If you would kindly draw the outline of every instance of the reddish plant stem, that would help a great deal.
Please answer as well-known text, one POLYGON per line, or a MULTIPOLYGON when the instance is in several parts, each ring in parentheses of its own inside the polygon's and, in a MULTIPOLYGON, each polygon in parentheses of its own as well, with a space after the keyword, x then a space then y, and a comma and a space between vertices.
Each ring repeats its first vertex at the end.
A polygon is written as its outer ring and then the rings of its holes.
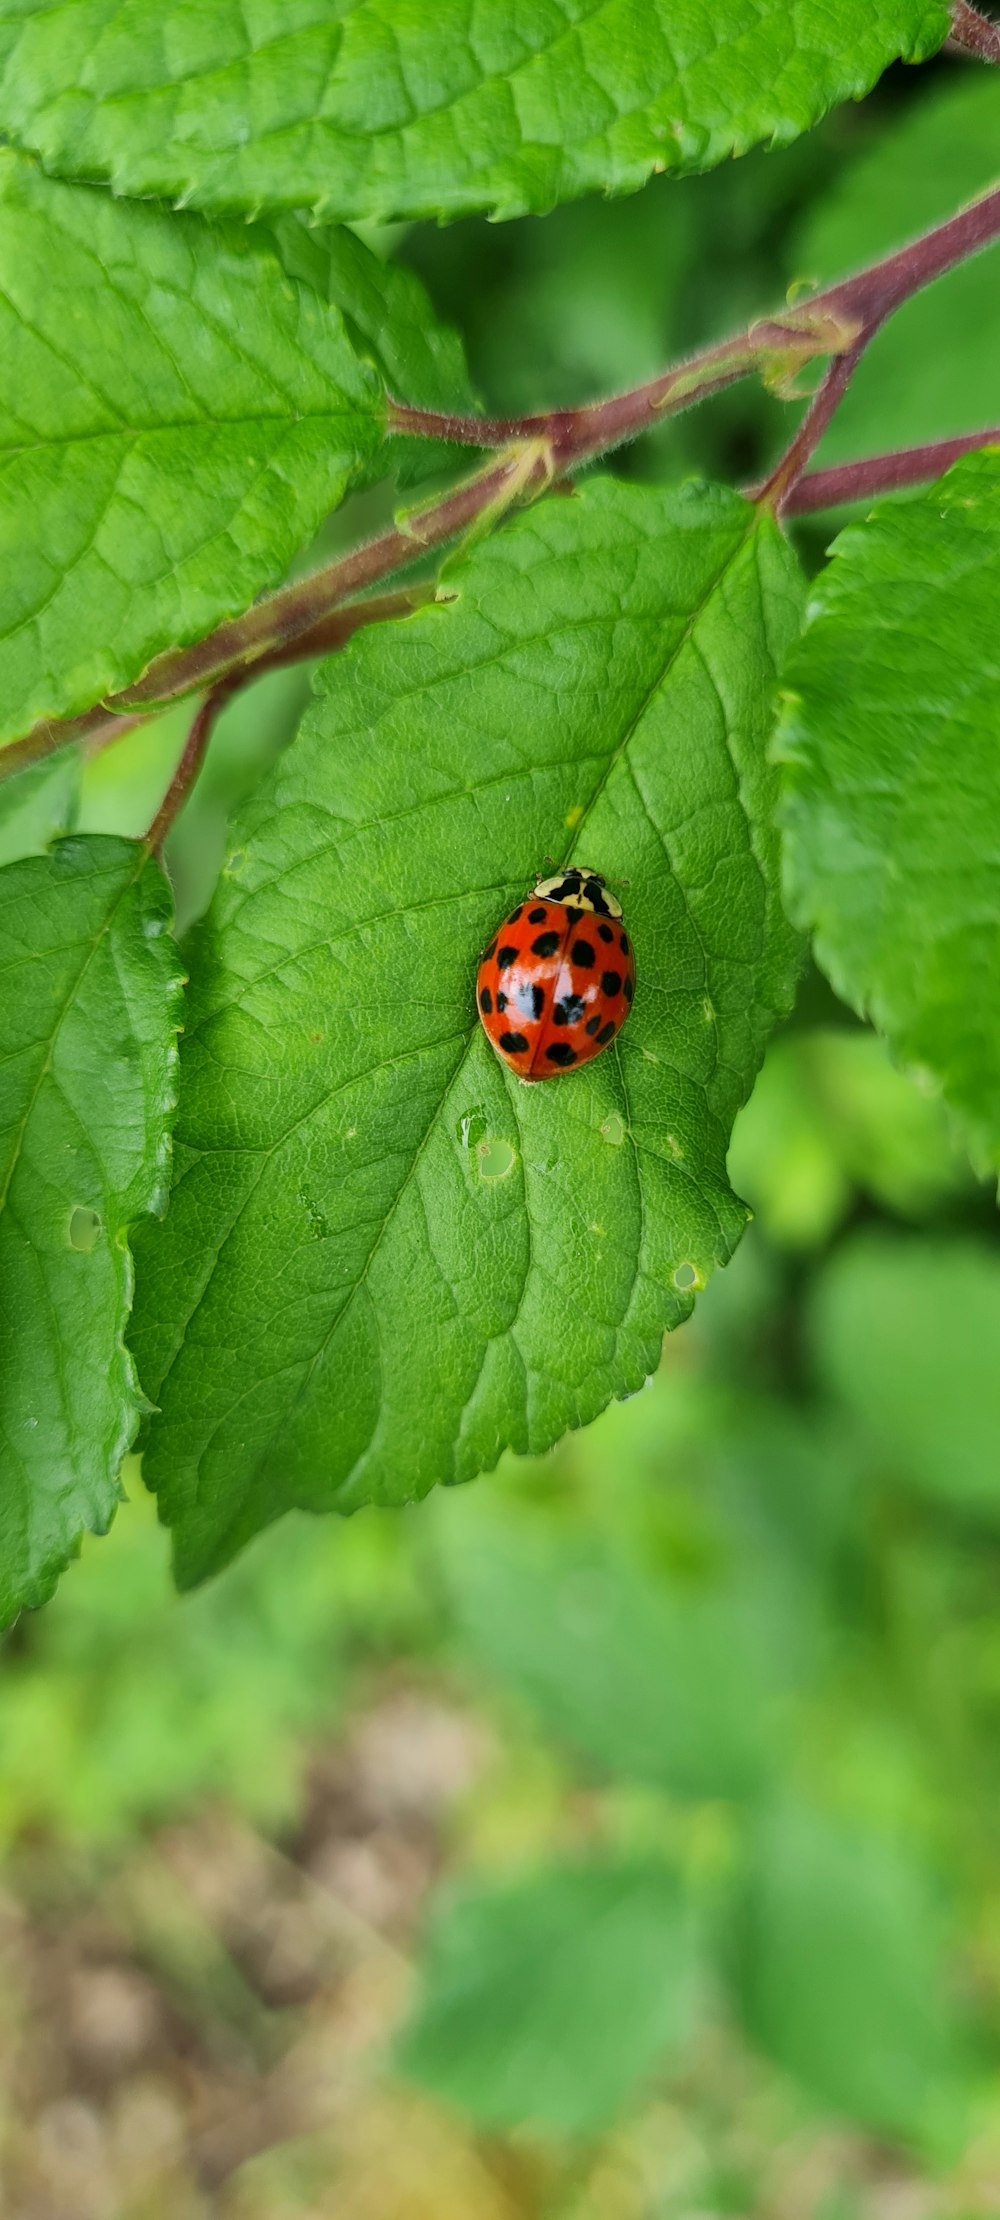
MULTIPOLYGON (((71 721, 43 723, 0 755, 0 776, 75 739, 95 741, 125 715, 137 721, 185 694, 215 688, 226 678, 240 685, 275 663, 290 661, 349 598, 520 501, 532 498, 564 473, 641 431, 657 419, 759 369, 779 379, 818 354, 854 355, 893 310, 927 283, 1000 237, 1000 187, 874 266, 662 374, 641 388, 580 409, 497 423, 437 415, 394 404, 391 422, 395 429, 478 445, 495 433, 520 444, 380 537, 296 585, 285 588, 189 647, 168 651, 154 660, 137 684, 71 721)), ((818 409, 835 406, 839 384, 832 377, 821 391, 807 420, 815 430, 818 409)), ((796 447, 796 468, 811 449, 796 447)))
POLYGON ((872 326, 855 345, 831 364, 796 433, 773 471, 754 496, 759 502, 768 502, 779 514, 786 505, 794 488, 844 395, 858 361, 874 331, 872 326))
POLYGON ((1000 426, 808 473, 801 477, 783 505, 786 514, 802 514, 871 497, 879 493, 932 481, 961 456, 992 445, 1000 446, 1000 426))
POLYGON ((192 646, 156 657, 137 684, 113 699, 125 709, 159 707, 175 696, 212 684, 238 667, 250 677, 289 659, 288 650, 311 636, 350 597, 420 559, 425 553, 458 535, 495 502, 503 506, 509 482, 518 476, 521 458, 508 456, 448 492, 439 502, 305 579, 279 591, 192 646))
POLYGON ((1000 26, 984 17, 965 0, 952 0, 952 39, 984 61, 1000 64, 1000 26))
MULTIPOLYGON (((290 662, 327 654, 342 646, 358 630, 371 623, 404 617, 435 596, 432 585, 375 598, 363 604, 330 613, 297 641, 292 651, 279 647, 259 659, 254 668, 255 678, 290 662)), ((242 674, 237 674, 220 683, 204 700, 194 719, 172 781, 146 836, 146 846, 159 853, 198 776, 217 718, 242 683, 242 674)), ((118 719, 118 727, 123 729, 128 720, 118 719)), ((118 738, 118 729, 109 737, 118 738)))
POLYGON ((89 751, 111 743, 148 720, 149 711, 142 711, 129 715, 102 704, 76 717, 63 720, 43 720, 21 738, 0 749, 0 780, 53 752, 74 742, 85 744, 89 751))
MULTIPOLYGON (((1000 237, 1000 191, 999 187, 875 265, 816 293, 809 301, 783 311, 780 320, 754 327, 764 352, 803 347, 803 360, 822 352, 842 354, 856 339, 866 340, 906 298, 1000 237), (803 346, 809 332, 817 337, 827 319, 832 334, 840 327, 840 344, 803 346)), ((565 468, 646 429, 651 419, 719 388, 710 380, 716 364, 722 370, 728 356, 729 374, 718 379, 720 384, 748 373, 747 334, 699 354, 635 391, 587 407, 515 419, 491 420, 438 414, 391 402, 390 427, 414 435, 487 446, 531 439, 546 439, 565 468), (744 353, 743 367, 733 369, 734 350, 744 353), (685 381, 697 377, 697 390, 685 393, 685 381)))
POLYGON ((236 687, 230 682, 219 687, 205 698, 193 719, 184 748, 163 800, 145 836, 145 845, 155 854, 160 855, 165 840, 198 777, 211 734, 218 717, 236 687))
MULTIPOLYGON (((271 597, 188 648, 168 651, 152 661, 138 683, 74 719, 59 723, 47 719, 0 753, 0 777, 74 740, 100 747, 185 694, 216 685, 231 674, 246 682, 274 667, 326 650, 312 643, 348 597, 402 569, 490 515, 551 485, 557 473, 636 433, 662 413, 674 412, 774 361, 786 372, 854 335, 823 313, 812 315, 812 304, 799 324, 762 322, 749 332, 690 359, 635 391, 578 411, 563 411, 538 421, 552 426, 552 438, 529 436, 534 419, 524 419, 515 427, 520 445, 437 500, 337 562, 271 597)), ((480 434, 480 420, 428 416, 393 403, 397 430, 417 417, 441 437, 480 434)), ((372 621, 359 613, 353 623, 372 621)))
POLYGON ((324 656, 342 647, 357 631, 377 622, 398 621, 436 598, 436 583, 432 581, 424 585, 400 590, 332 611, 290 644, 276 647, 254 665, 254 677, 297 662, 324 656))
MULTIPOLYGON (((297 636, 291 644, 280 644, 256 658, 250 672, 239 674, 239 684, 245 676, 254 679, 282 666, 324 655, 343 645, 358 629, 375 622, 401 618, 435 596, 434 584, 393 592, 332 610, 308 632, 297 636)), ((157 714, 156 707, 140 708, 129 714, 104 704, 63 723, 42 723, 25 737, 0 751, 0 777, 70 743, 83 744, 88 755, 99 753, 157 714), (47 734, 53 735, 48 745, 41 744, 47 734)))
POLYGON ((792 309, 778 318, 763 320, 731 339, 706 348, 636 388, 595 403, 518 418, 490 419, 427 411, 389 399, 389 430, 488 449, 541 441, 550 451, 556 471, 593 457, 641 434, 665 414, 673 414, 737 381, 776 357, 790 368, 845 343, 851 335, 812 300, 801 310, 792 309))
POLYGON ((833 314, 856 315, 866 329, 885 320, 902 302, 956 265, 979 252, 1000 236, 1000 185, 882 262, 814 296, 812 306, 825 305, 833 314))

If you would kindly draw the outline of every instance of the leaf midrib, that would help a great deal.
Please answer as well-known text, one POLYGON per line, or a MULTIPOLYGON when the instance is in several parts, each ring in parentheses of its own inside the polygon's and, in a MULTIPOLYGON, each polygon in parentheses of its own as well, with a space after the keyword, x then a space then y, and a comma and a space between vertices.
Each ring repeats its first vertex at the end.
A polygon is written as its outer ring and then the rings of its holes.
POLYGON ((47 453, 63 447, 72 449, 102 442, 128 442, 185 432, 214 432, 231 428, 241 430, 252 427, 279 426, 292 430, 302 423, 337 423, 342 419, 349 424, 356 418, 378 420, 378 410, 359 407, 354 410, 346 404, 342 409, 289 408, 287 414, 263 412, 229 417, 208 417, 172 419, 149 425, 123 426, 10 444, 0 439, 0 457, 16 457, 24 454, 47 453))

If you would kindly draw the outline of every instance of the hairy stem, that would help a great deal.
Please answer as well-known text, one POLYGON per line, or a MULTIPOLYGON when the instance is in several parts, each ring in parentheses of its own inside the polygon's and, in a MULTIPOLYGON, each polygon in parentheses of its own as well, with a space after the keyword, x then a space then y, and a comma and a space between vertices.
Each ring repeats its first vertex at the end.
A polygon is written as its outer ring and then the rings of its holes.
POLYGON ((44 722, 0 754, 0 776, 69 742, 108 736, 122 717, 136 722, 185 694, 245 683, 265 669, 318 650, 309 645, 347 600, 475 527, 494 523, 516 502, 533 499, 558 478, 669 414, 757 370, 776 387, 810 359, 825 354, 839 357, 783 462, 779 497, 788 500, 795 478, 836 403, 863 345, 889 314, 923 286, 1000 237, 1000 186, 886 259, 670 369, 640 388, 579 409, 501 422, 443 416, 392 403, 390 427, 480 446, 495 436, 510 444, 498 458, 363 547, 294 585, 284 588, 193 645, 157 656, 137 683, 76 719, 44 722))
POLYGON ((234 690, 233 683, 219 687, 202 702, 193 720, 179 761, 166 793, 145 836, 145 845, 156 855, 161 854, 164 842, 197 779, 212 731, 219 715, 234 690))
MULTIPOLYGON (((309 629, 262 651, 247 669, 236 674, 239 685, 290 663, 324 655, 345 644, 355 631, 371 623, 406 616, 436 593, 433 583, 331 608, 309 629)), ((82 744, 88 756, 100 752, 158 714, 159 710, 196 688, 186 684, 153 704, 129 711, 114 704, 125 701, 121 696, 69 720, 39 723, 26 737, 0 750, 0 778, 68 743, 82 744)))
POLYGON ((936 479, 950 464, 965 454, 1000 443, 1000 426, 811 472, 800 478, 784 503, 785 514, 803 514, 936 479))
POLYGON ((792 492, 844 395, 858 361, 873 332, 867 330, 856 344, 831 364, 796 433, 774 470, 760 488, 756 498, 771 505, 779 513, 787 504, 792 492))
POLYGON ((1000 63, 1000 26, 984 17, 965 0, 952 0, 952 39, 982 59, 994 63, 1000 63))
POLYGON ((139 682, 115 699, 123 708, 158 706, 182 693, 213 684, 236 668, 254 677, 260 667, 270 667, 275 657, 287 661, 287 649, 307 638, 350 597, 416 561, 429 550, 447 542, 469 526, 493 503, 504 505, 510 483, 519 470, 520 458, 509 456, 451 490, 442 499, 306 579, 284 588, 193 646, 155 658, 139 682))
MULTIPOLYGON (((298 641, 293 651, 277 648, 256 662, 254 676, 281 667, 291 660, 303 660, 335 651, 366 624, 404 617, 435 596, 433 585, 375 598, 364 604, 330 613, 298 641)), ((147 847, 158 853, 197 780, 217 718, 243 682, 241 673, 223 680, 204 700, 196 715, 170 785, 145 837, 147 847)), ((121 717, 108 737, 114 741, 129 723, 143 721, 139 717, 129 720, 121 717)))
POLYGON ((817 299, 773 319, 760 321, 741 334, 703 350, 635 388, 592 404, 519 418, 472 418, 427 411, 390 399, 389 427, 392 431, 488 448, 505 448, 525 442, 542 443, 550 451, 557 471, 569 468, 641 434, 663 416, 676 413, 756 371, 786 375, 815 356, 836 351, 851 341, 850 319, 829 315, 817 299))

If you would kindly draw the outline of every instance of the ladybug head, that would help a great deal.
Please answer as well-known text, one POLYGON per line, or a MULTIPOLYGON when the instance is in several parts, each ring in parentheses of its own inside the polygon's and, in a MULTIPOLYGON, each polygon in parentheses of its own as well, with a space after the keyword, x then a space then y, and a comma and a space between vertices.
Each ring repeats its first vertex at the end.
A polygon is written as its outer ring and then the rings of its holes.
POLYGON ((610 892, 602 875, 582 866, 569 866, 564 870, 539 879, 533 892, 543 899, 617 919, 622 915, 621 906, 610 892))

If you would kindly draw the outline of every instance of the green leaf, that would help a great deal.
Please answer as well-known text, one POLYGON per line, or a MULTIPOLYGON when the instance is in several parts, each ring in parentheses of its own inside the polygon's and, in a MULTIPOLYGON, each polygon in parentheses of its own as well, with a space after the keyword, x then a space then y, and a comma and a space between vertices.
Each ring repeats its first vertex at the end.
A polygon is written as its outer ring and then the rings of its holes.
POLYGON ((396 2053, 403 2070, 484 2128, 546 2131, 563 2136, 594 2136, 608 2127, 664 2061, 682 2052, 695 2022, 697 1953, 694 1919, 673 1873, 659 1863, 611 1861, 552 1865, 508 1884, 469 1886, 441 1901, 433 1918, 415 2013, 396 2053))
MULTIPOLYGON (((870 148, 851 164, 834 190, 817 201, 795 244, 793 274, 822 284, 854 271, 940 221, 992 186, 1000 173, 1000 74, 988 69, 971 69, 932 87, 889 128, 880 129, 870 148)), ((1000 415, 995 367, 1000 350, 1000 246, 995 245, 906 302, 885 325, 865 355, 827 431, 817 458, 825 465, 995 423, 1000 415)))
POLYGON ((562 1522, 539 1531, 481 1502, 439 1522, 447 1582, 464 1645, 502 1685, 525 1698, 552 1733, 605 1776, 643 1782, 689 1799, 746 1797, 756 1789, 774 1757, 774 1729, 797 1664, 788 1598, 745 1581, 745 1560, 734 1561, 720 1537, 717 1561, 699 1575, 659 1576, 611 1536, 575 1536, 562 1522))
POLYGON ((213 211, 310 206, 323 215, 351 220, 537 212, 592 189, 616 194, 638 189, 654 170, 703 170, 758 143, 787 144, 839 101, 862 97, 891 60, 927 58, 947 35, 948 10, 931 0, 737 0, 602 0, 537 0, 533 8, 477 8, 471 0, 439 0, 433 10, 383 0, 259 0, 250 17, 238 0, 167 0, 153 18, 137 0, 0 0, 0 126, 60 174, 108 179, 119 193, 177 196, 213 211))
POLYGON ((802 1808, 786 1807, 767 1814, 752 1838, 738 1937, 736 1988, 747 2030, 754 2041, 825 2103, 870 2128, 933 2146, 948 2136, 954 2120, 958 2045, 943 1976, 939 1912, 921 1867, 876 1834, 836 1824, 802 1808))
MULTIPOLYGON (((459 332, 438 320, 426 289, 416 273, 399 263, 382 260, 342 224, 311 228, 294 215, 276 220, 271 230, 284 268, 292 278, 309 285, 339 311, 358 354, 371 358, 390 394, 419 407, 472 414, 477 405, 459 332)), ((403 485, 440 472, 451 462, 468 469, 468 450, 420 438, 394 438, 376 455, 369 474, 374 477, 391 471, 403 485)))
POLYGON ((281 1510, 403 1501, 493 1465, 504 1446, 538 1450, 642 1383, 656 1365, 663 1331, 689 1314, 694 1291, 733 1250, 746 1216, 725 1181, 726 1140, 775 1018, 789 1004, 799 951, 779 908, 765 743, 774 663, 799 621, 799 572, 775 526, 726 490, 692 486, 664 493, 602 481, 529 513, 453 566, 446 599, 400 625, 370 628, 327 664, 300 738, 237 817, 218 895, 194 942, 178 1183, 163 1235, 143 1245, 139 1368, 160 1406, 147 1465, 187 1583, 217 1566, 281 1510), (576 855, 630 885, 623 896, 640 967, 635 1009, 616 1049, 557 1083, 525 1087, 496 1059, 475 1017, 476 955, 549 852, 576 855))
POLYGON ((200 220, 117 203, 104 193, 49 182, 19 157, 0 151, 0 739, 18 735, 43 715, 73 713, 133 679, 156 651, 198 636, 274 582, 380 443, 382 402, 374 370, 358 360, 339 314, 309 288, 289 281, 273 251, 250 228, 214 229, 200 220))
POLYGON ((965 459, 936 486, 902 504, 879 503, 866 523, 844 531, 813 594, 806 630, 786 669, 790 695, 776 745, 788 769, 784 812, 786 887, 794 915, 814 932, 817 958, 841 996, 875 1021, 899 1060, 937 1087, 962 1118, 978 1157, 1000 1166, 1000 923, 996 861, 1000 839, 1000 714, 998 710, 997 608, 1000 591, 1000 452, 965 459))
POLYGON ((997 1519, 1000 1514, 1000 1366, 1000 1262, 986 1246, 967 1240, 926 1240, 916 1253, 913 1243, 887 1234, 868 1234, 835 1255, 817 1287, 810 1332, 820 1375, 867 1429, 896 1480, 934 1499, 997 1519))
POLYGON ((70 838, 44 856, 10 864, 0 874, 0 963, 4 976, 4 1053, 0 1080, 0 1622, 48 1598, 82 1531, 106 1531, 117 1501, 119 1463, 135 1432, 140 1404, 132 1363, 123 1346, 133 1280, 126 1236, 132 1220, 165 1204, 181 983, 175 949, 169 937, 170 897, 163 873, 147 852, 117 838, 70 838))
POLYGON ((80 794, 81 766, 79 751, 68 747, 5 778, 0 785, 0 865, 47 851, 56 835, 69 831, 74 826, 80 794))

